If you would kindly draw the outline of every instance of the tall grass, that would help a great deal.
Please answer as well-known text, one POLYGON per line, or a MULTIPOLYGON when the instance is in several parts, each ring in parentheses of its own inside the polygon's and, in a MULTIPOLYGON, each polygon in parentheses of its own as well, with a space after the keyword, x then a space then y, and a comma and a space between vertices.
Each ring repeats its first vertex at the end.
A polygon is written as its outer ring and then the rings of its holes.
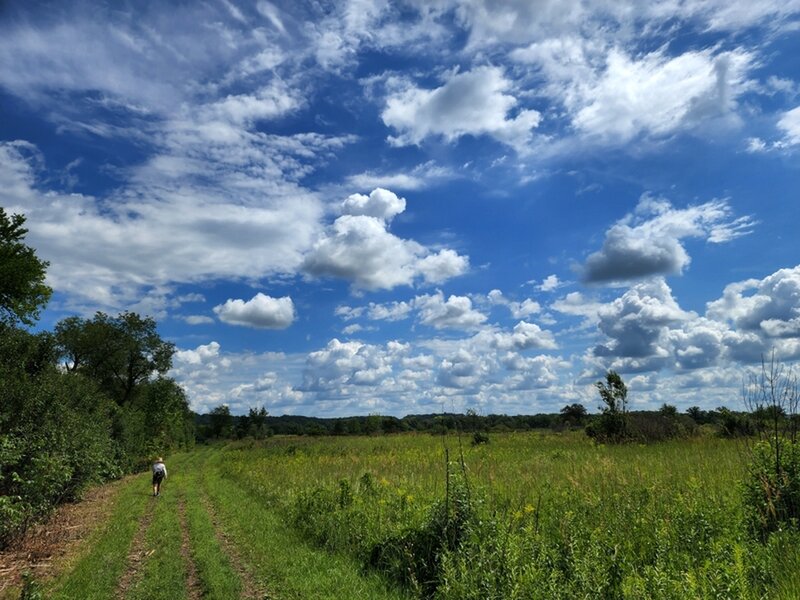
POLYGON ((256 501, 274 507, 308 540, 335 553, 351 555, 367 568, 381 571, 419 596, 444 599, 529 598, 762 598, 792 582, 784 565, 795 534, 779 531, 764 545, 747 533, 740 483, 745 472, 744 458, 735 442, 710 437, 648 445, 598 446, 580 434, 518 433, 493 436, 490 444, 460 448, 457 440, 415 435, 375 438, 272 439, 264 443, 233 446, 224 451, 224 478, 246 490, 256 501), (445 465, 445 445, 450 447, 450 465, 445 465))
MULTIPOLYGON (((272 500, 282 495, 280 482, 273 480, 271 493, 265 495, 228 477, 233 464, 231 454, 207 451, 200 464, 203 474, 201 483, 216 511, 222 527, 239 549, 245 567, 253 576, 258 587, 269 591, 268 597, 299 600, 309 598, 317 600, 374 600, 382 598, 400 600, 410 598, 403 591, 392 589, 377 573, 364 573, 353 558, 339 553, 329 554, 308 546, 287 523, 272 500)), ((248 454, 236 453, 236 460, 248 461, 248 454)), ((257 450, 250 457, 260 456, 261 452, 257 450)))

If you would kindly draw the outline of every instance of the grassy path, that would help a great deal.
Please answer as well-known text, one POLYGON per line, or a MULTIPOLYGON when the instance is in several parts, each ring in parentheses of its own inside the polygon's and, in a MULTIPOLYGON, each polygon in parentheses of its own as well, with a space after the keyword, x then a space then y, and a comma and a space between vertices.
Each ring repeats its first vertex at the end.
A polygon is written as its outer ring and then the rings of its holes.
POLYGON ((187 567, 181 551, 182 539, 177 496, 172 492, 149 500, 154 507, 152 520, 147 526, 143 550, 144 563, 134 574, 132 587, 118 589, 116 597, 134 600, 181 600, 187 598, 186 587, 186 578, 187 567))
POLYGON ((327 553, 298 540, 296 533, 270 505, 266 499, 260 498, 223 475, 226 469, 219 461, 224 457, 219 453, 202 452, 195 455, 204 476, 201 481, 223 529, 238 548, 246 568, 254 577, 259 586, 271 590, 267 597, 283 600, 300 600, 311 598, 322 600, 352 600, 409 599, 408 595, 388 587, 386 581, 376 574, 365 574, 357 562, 346 556, 327 553))
POLYGON ((130 477, 88 490, 82 501, 63 505, 56 510, 46 522, 33 527, 22 537, 0 553, 0 600, 16 600, 20 596, 23 573, 30 573, 37 582, 50 581, 61 573, 72 569, 77 562, 90 551, 94 533, 106 526, 117 503, 118 496, 126 486, 130 477))
POLYGON ((181 540, 181 556, 186 568, 186 595, 188 600, 196 600, 202 597, 202 590, 200 581, 198 577, 197 567, 193 558, 190 553, 190 539, 187 525, 185 497, 181 497, 179 501, 179 509, 181 540))
POLYGON ((226 600, 239 598, 265 600, 375 600, 408 598, 400 592, 391 590, 378 575, 364 573, 355 561, 311 547, 301 540, 269 503, 226 477, 218 449, 201 449, 175 456, 170 460, 170 477, 165 483, 160 497, 152 498, 148 474, 138 475, 118 484, 118 493, 109 496, 106 521, 98 525, 83 545, 83 550, 66 563, 62 574, 45 582, 45 597, 60 600, 79 598, 89 600, 195 600, 199 599, 226 600))
POLYGON ((182 497, 185 503, 185 513, 190 553, 196 567, 203 598, 219 599, 234 598, 265 598, 264 594, 258 595, 247 584, 247 580, 237 554, 233 553, 225 546, 214 524, 202 491, 198 482, 198 463, 193 455, 188 455, 179 464, 184 470, 185 476, 182 480, 182 497))
POLYGON ((88 600, 100 600, 114 597, 115 591, 126 567, 128 555, 135 536, 140 527, 140 522, 149 506, 146 491, 146 474, 129 479, 117 497, 112 515, 105 527, 95 531, 88 544, 90 551, 76 563, 74 567, 53 582, 49 597, 56 600, 82 598, 88 600))

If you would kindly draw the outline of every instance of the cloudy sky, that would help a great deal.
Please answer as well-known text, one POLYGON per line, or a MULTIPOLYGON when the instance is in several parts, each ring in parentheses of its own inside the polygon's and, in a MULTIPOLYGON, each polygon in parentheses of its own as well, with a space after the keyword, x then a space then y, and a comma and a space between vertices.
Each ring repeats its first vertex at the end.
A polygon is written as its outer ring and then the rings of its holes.
POLYGON ((179 346, 172 375, 185 386, 198 412, 226 402, 235 414, 263 404, 270 412, 328 416, 374 413, 399 415, 474 408, 482 413, 547 413, 575 401, 596 409, 594 382, 610 367, 624 374, 633 408, 738 406, 741 377, 772 350, 787 364, 800 358, 800 34, 799 0, 547 0, 271 1, 261 0, 35 2, 8 0, 0 4, 0 206, 28 217, 28 241, 50 264, 48 279, 56 293, 39 326, 49 328, 66 315, 132 310, 158 318, 161 334, 179 346))

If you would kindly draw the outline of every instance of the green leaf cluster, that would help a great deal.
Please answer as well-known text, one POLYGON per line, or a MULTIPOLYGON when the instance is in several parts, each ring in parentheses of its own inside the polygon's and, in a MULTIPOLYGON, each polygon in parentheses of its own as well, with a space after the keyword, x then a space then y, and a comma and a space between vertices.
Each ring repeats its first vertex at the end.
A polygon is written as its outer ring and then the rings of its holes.
POLYGON ((45 283, 46 270, 48 263, 39 259, 32 248, 23 243, 27 230, 23 226, 26 218, 22 215, 9 215, 0 206, 0 323, 7 325, 22 324, 31 325, 38 319, 40 310, 46 305, 53 291, 45 283))
POLYGON ((53 332, 30 333, 19 325, 32 325, 51 294, 44 282, 47 263, 36 258, 34 250, 24 244, 24 216, 8 216, 0 207, 0 547, 61 502, 78 497, 86 486, 146 465, 154 455, 194 444, 193 417, 184 393, 175 381, 165 377, 175 351, 174 345, 160 338, 155 320, 128 311, 113 317, 99 312, 91 320, 72 316, 60 322, 53 332))

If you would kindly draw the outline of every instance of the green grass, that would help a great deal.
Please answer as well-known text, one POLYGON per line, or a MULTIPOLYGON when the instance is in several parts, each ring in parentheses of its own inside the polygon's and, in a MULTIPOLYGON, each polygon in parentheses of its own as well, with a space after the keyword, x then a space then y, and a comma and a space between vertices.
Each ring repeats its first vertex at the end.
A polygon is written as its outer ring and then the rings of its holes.
POLYGON ((235 483, 222 477, 223 467, 227 458, 218 452, 211 451, 209 460, 203 467, 206 474, 203 483, 227 531, 238 546, 252 573, 256 574, 260 586, 270 591, 270 596, 284 600, 313 598, 319 600, 368 600, 409 598, 402 591, 389 589, 385 580, 376 574, 364 574, 356 560, 343 555, 326 553, 308 546, 286 522, 285 518, 267 502, 235 483))
POLYGON ((184 503, 191 558, 205 598, 236 598, 252 585, 275 600, 360 600, 428 598, 435 600, 596 599, 792 599, 800 597, 800 533, 782 530, 763 543, 748 532, 742 485, 748 458, 738 442, 708 437, 649 445, 598 446, 581 433, 529 433, 492 434, 490 444, 474 447, 459 444, 458 439, 420 435, 338 438, 282 438, 201 448, 170 458, 170 477, 159 500, 149 499, 144 475, 122 489, 109 524, 95 535, 92 550, 55 584, 54 598, 112 598, 145 505, 155 503, 155 514, 145 540, 153 550, 128 597, 133 598, 185 598, 187 564, 183 562, 180 502, 184 503))
POLYGON ((77 598, 88 600, 102 600, 113 598, 117 583, 125 568, 130 546, 148 502, 148 483, 146 474, 133 478, 127 482, 117 496, 115 508, 107 525, 94 533, 90 542, 91 550, 71 569, 53 582, 47 598, 73 600, 77 598))
POLYGON ((211 518, 202 500, 204 495, 198 483, 199 470, 198 455, 189 455, 175 462, 173 470, 182 475, 179 485, 181 497, 185 502, 186 521, 189 533, 191 552, 203 590, 203 597, 212 600, 222 600, 241 597, 242 584, 237 574, 232 567, 230 560, 221 547, 211 518))
MULTIPOLYGON (((433 507, 444 506, 446 475, 443 440, 426 434, 371 438, 285 438, 233 445, 214 456, 213 464, 225 464, 225 480, 249 493, 248 502, 269 506, 271 515, 281 515, 302 537, 338 556, 350 556, 364 567, 438 599, 533 598, 762 598, 791 585, 792 572, 782 567, 788 551, 763 546, 747 534, 740 484, 746 460, 737 442, 709 437, 650 445, 603 446, 594 444, 581 433, 516 433, 493 435, 490 445, 460 448, 456 438, 449 438, 451 486, 466 485, 457 456, 464 453, 469 511, 456 515, 451 498, 449 521, 460 531, 448 547, 436 547, 436 533, 443 523, 433 507)), ((223 508, 235 500, 220 498, 223 508)))
POLYGON ((186 597, 186 565, 181 554, 182 537, 180 519, 178 511, 178 497, 174 489, 174 482, 169 482, 173 485, 163 484, 161 496, 155 498, 151 497, 148 501, 155 504, 153 519, 146 534, 145 544, 147 558, 139 575, 126 597, 132 600, 179 600, 186 597))

